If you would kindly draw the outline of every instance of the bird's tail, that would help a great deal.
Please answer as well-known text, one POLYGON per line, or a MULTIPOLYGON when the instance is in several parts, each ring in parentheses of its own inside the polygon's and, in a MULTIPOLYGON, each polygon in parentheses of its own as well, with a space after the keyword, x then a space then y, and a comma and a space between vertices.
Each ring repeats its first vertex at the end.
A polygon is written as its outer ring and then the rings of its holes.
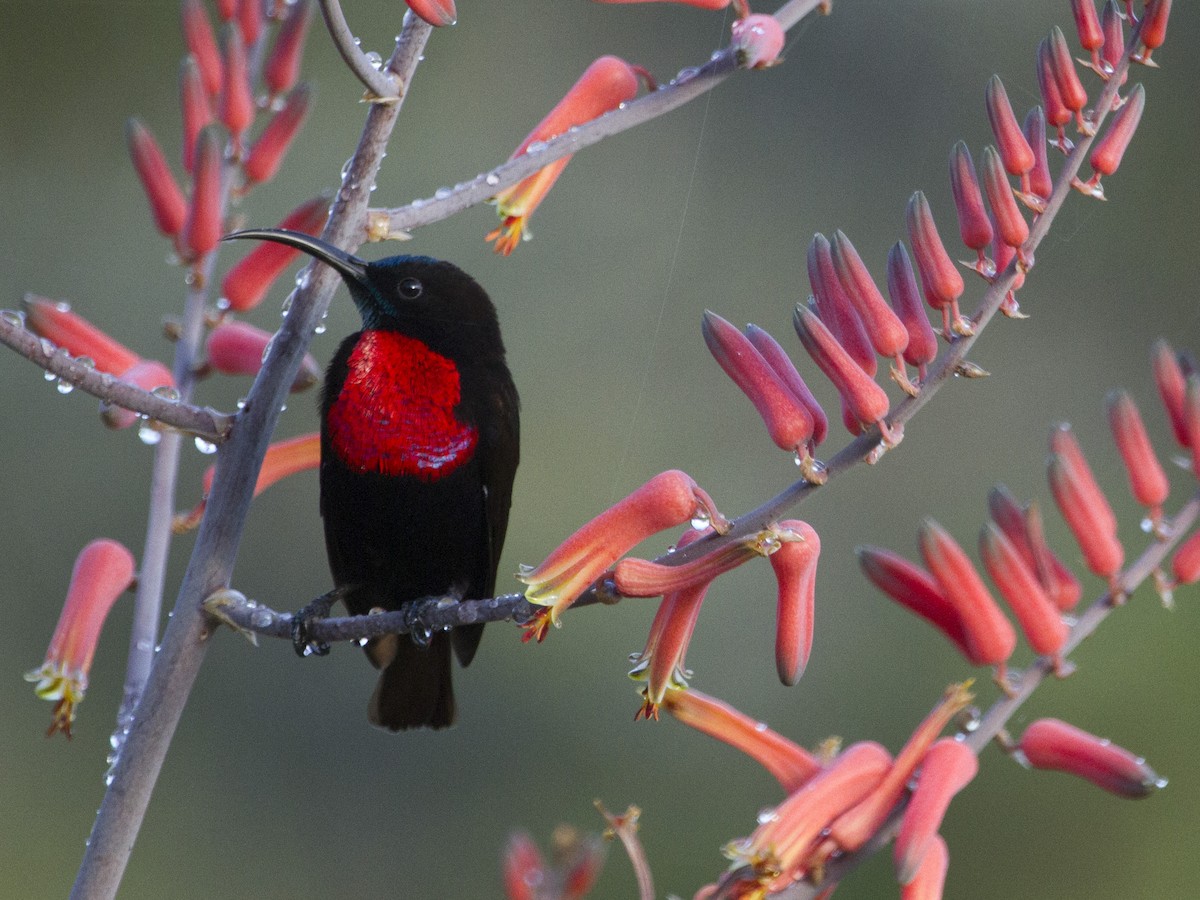
POLYGON ((392 656, 381 672, 375 691, 370 700, 368 715, 372 724, 393 731, 424 727, 439 729, 450 726, 455 718, 455 703, 452 686, 450 634, 436 633, 427 647, 420 647, 406 636, 388 636, 395 641, 394 654, 389 653, 392 649, 376 645, 368 648, 368 655, 375 661, 392 656))

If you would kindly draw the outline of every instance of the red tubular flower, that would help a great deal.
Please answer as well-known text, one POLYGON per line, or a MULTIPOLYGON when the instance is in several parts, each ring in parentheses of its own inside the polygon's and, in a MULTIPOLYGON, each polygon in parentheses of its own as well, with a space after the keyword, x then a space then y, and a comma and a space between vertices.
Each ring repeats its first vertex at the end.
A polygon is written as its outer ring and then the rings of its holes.
POLYGON ((594 2, 610 4, 625 4, 655 2, 670 2, 681 3, 702 9, 713 10, 722 9, 730 5, 731 0, 594 0, 594 2))
POLYGON ((814 447, 821 444, 827 435, 828 421, 826 414, 780 344, 765 330, 753 324, 748 324, 745 329, 746 336, 775 372, 778 377, 807 410, 814 420, 811 443, 814 447))
POLYGON ((1190 439, 1184 413, 1184 401, 1187 383, 1177 355, 1165 339, 1159 339, 1154 344, 1151 352, 1152 370, 1159 395, 1172 427, 1174 437, 1179 446, 1186 449, 1190 447, 1190 439))
POLYGON ((305 120, 312 97, 312 87, 304 82, 290 92, 284 105, 269 122, 251 147, 243 164, 243 168, 247 182, 251 185, 268 181, 275 176, 290 145, 305 120))
POLYGON ((1049 444, 1050 452, 1061 456, 1082 484, 1087 496, 1098 498, 1095 504, 1095 515, 1097 523, 1102 523, 1105 529, 1116 533, 1118 526, 1118 521, 1097 483, 1080 445, 1077 440, 1069 423, 1060 423, 1051 430, 1049 444))
POLYGON ((149 201, 156 226, 161 233, 169 237, 176 237, 182 228, 187 215, 187 203, 167 164, 164 156, 152 134, 139 120, 131 118, 127 121, 126 133, 130 154, 137 174, 149 201))
POLYGON ((220 118, 228 130, 236 146, 240 146, 243 135, 253 121, 255 113, 255 105, 249 73, 245 46, 240 31, 232 24, 226 26, 223 33, 224 49, 223 89, 220 96, 220 118))
POLYGON ((776 530, 780 537, 779 548, 768 556, 777 580, 776 653, 777 672, 782 683, 790 686, 796 684, 803 674, 811 653, 814 629, 815 583, 820 546, 820 536, 809 524, 798 520, 786 520, 779 523, 776 530))
POLYGON ((1073 149, 1073 143, 1065 134, 1065 127, 1073 117, 1071 110, 1066 106, 1060 92, 1056 78, 1048 39, 1043 39, 1039 45, 1037 53, 1037 74, 1046 123, 1057 130, 1057 138, 1050 142, 1066 155, 1073 149))
POLYGON ((780 62, 779 55, 785 43, 785 32, 777 19, 770 15, 760 14, 753 14, 735 20, 731 26, 732 34, 731 44, 738 66, 742 68, 755 69, 770 67, 780 62))
MULTIPOLYGON (((563 98, 523 141, 510 158, 539 150, 543 142, 615 109, 621 104, 634 98, 638 89, 639 69, 614 56, 604 56, 593 62, 563 98)), ((569 155, 544 167, 515 185, 500 192, 493 198, 502 222, 501 226, 487 235, 487 240, 494 240, 496 253, 509 255, 527 233, 528 219, 553 185, 570 159, 569 155)))
MULTIPOLYGON (((219 373, 234 375, 256 375, 262 367, 266 351, 274 335, 262 329, 241 321, 226 321, 218 325, 209 335, 206 344, 206 352, 209 365, 219 373)), ((291 387, 291 392, 304 391, 320 381, 321 370, 314 357, 309 352, 304 358, 291 387)))
POLYGON ((883 389, 860 368, 817 315, 803 305, 797 304, 792 321, 803 345, 816 364, 833 383, 855 419, 864 426, 878 423, 885 443, 891 446, 898 442, 898 435, 893 435, 884 420, 889 410, 889 401, 883 389))
POLYGON ((764 531, 754 538, 725 545, 693 560, 676 565, 663 564, 640 558, 628 557, 618 562, 613 573, 613 583, 618 593, 630 597, 647 597, 662 596, 709 583, 721 575, 758 556, 764 556, 774 552, 779 547, 779 539, 770 531, 764 531))
MULTIPOLYGON (((1005 88, 998 75, 993 75, 986 86, 985 99, 987 114, 1004 168, 1009 174, 1022 179, 1021 190, 1028 191, 1028 176, 1036 161, 1033 150, 1017 122, 1005 88)), ((1080 0, 1090 6, 1092 0, 1080 0)))
POLYGON ((437 27, 455 24, 457 16, 454 0, 406 0, 408 7, 419 17, 432 26, 437 27))
POLYGON ((815 308, 821 319, 848 353, 868 375, 874 376, 877 370, 877 363, 875 353, 866 334, 862 321, 845 291, 833 263, 832 247, 824 235, 816 233, 810 243, 807 253, 807 268, 815 302, 815 308))
POLYGON ((778 781, 785 792, 792 793, 822 771, 822 764, 814 755, 792 741, 723 702, 693 689, 667 692, 664 704, 669 713, 685 725, 710 736, 746 754, 760 764, 778 781))
POLYGON ((1140 35, 1141 48, 1133 57, 1136 61, 1149 66, 1158 67, 1151 59, 1152 50, 1159 48, 1165 40, 1167 26, 1171 8, 1171 0, 1150 0, 1145 5, 1144 18, 1140 35))
POLYGON ((105 618, 118 597, 129 587, 134 578, 135 563, 132 554, 120 543, 107 539, 97 539, 88 544, 77 557, 62 612, 42 665, 26 674, 24 679, 36 683, 35 692, 42 699, 56 701, 48 736, 62 730, 69 739, 77 707, 85 695, 89 673, 105 618))
POLYGON ((1094 71, 1102 73, 1099 51, 1105 43, 1105 36, 1100 23, 1093 0, 1071 0, 1072 11, 1081 47, 1091 53, 1091 65, 1094 71))
POLYGON ((862 801, 835 820, 829 830, 830 836, 841 850, 848 853, 858 850, 871 838, 882 825, 903 794, 917 767, 926 756, 931 746, 951 720, 972 701, 973 696, 969 691, 970 682, 950 685, 937 705, 915 730, 876 789, 862 801))
POLYGON ((1014 629, 1001 612, 971 561, 955 540, 934 519, 926 518, 919 528, 919 547, 926 565, 961 620, 971 660, 978 665, 992 665, 997 667, 997 678, 1003 680, 1006 662, 1015 648, 1016 637, 1014 629))
POLYGON ((927 365, 937 357, 937 337, 924 310, 916 280, 908 254, 902 242, 898 241, 889 252, 887 267, 888 292, 893 308, 908 332, 908 343, 904 352, 904 361, 917 368, 919 381, 924 381, 927 374, 927 365))
POLYGON ((1085 117, 1083 111, 1088 101, 1088 97, 1075 69, 1075 63, 1062 30, 1057 26, 1053 26, 1048 39, 1048 56, 1061 101, 1074 115, 1079 132, 1089 136, 1094 134, 1094 127, 1085 117))
POLYGON ((1200 377, 1194 374, 1188 377, 1186 392, 1184 398, 1184 421, 1186 425, 1188 438, 1192 456, 1192 471, 1200 479, 1200 377))
POLYGON ((935 835, 928 847, 912 880, 901 886, 900 900, 942 900, 944 885, 949 863, 948 848, 944 839, 939 835, 935 835))
POLYGON ((270 53, 263 68, 263 78, 271 97, 283 95, 293 88, 298 81, 305 37, 311 20, 312 6, 311 0, 296 0, 287 6, 270 53))
POLYGON ((1145 104, 1145 89, 1139 82, 1130 94, 1125 104, 1114 116, 1110 127, 1095 144, 1089 158, 1094 173, 1086 183, 1076 178, 1072 183, 1077 190, 1099 199, 1104 199, 1104 192, 1100 182, 1102 175, 1110 175, 1116 171, 1139 123, 1145 104))
MULTIPOLYGON (((174 389, 175 383, 171 370, 159 361, 150 359, 141 359, 124 372, 119 373, 121 380, 147 391, 154 391, 159 388, 174 389)), ((118 406, 101 404, 101 420, 109 429, 118 430, 130 427, 140 419, 138 414, 118 406)))
POLYGON ((221 183, 222 179, 222 143, 219 126, 211 125, 201 131, 197 144, 193 188, 186 219, 180 234, 180 246, 189 260, 197 260, 213 249, 219 241, 223 232, 221 183))
POLYGON ((1038 655, 1054 657, 1056 672, 1065 673, 1060 654, 1069 636, 1070 630, 1062 619, 1058 609, 1051 601, 1035 573, 1014 545, 994 523, 987 523, 980 533, 980 555, 993 582, 1017 618, 1030 645, 1038 655))
POLYGON ((1092 481, 1066 458, 1052 453, 1048 462, 1048 478, 1058 507, 1080 546, 1089 569, 1094 573, 1112 582, 1124 562, 1124 550, 1114 531, 1108 524, 1103 510, 1109 510, 1106 500, 1092 481))
POLYGON ((761 886, 769 892, 781 891, 803 874, 823 830, 842 813, 859 802, 878 786, 891 763, 890 756, 882 746, 871 741, 851 745, 831 763, 790 795, 769 814, 751 836, 728 846, 725 851, 738 866, 747 865, 753 868, 761 886))
MULTIPOLYGON (((974 328, 959 314, 958 299, 965 289, 962 278, 946 250, 938 232, 927 200, 923 192, 917 191, 911 197, 906 210, 907 228, 920 275, 926 301, 934 309, 942 311, 943 334, 949 341, 954 333, 970 335, 974 328)), ((892 260, 889 256, 889 290, 892 286, 892 260)), ((976 196, 978 192, 972 168, 970 177, 976 196)), ((970 166, 969 150, 966 156, 965 165, 970 166)), ((891 299, 896 302, 897 296, 894 292, 891 299)), ((925 319, 918 305, 917 311, 925 319)), ((933 348, 936 355, 936 340, 933 348)))
MULTIPOLYGON (((227 273, 222 282, 219 307, 241 312, 254 308, 261 302, 276 279, 301 252, 297 249, 271 241, 256 242, 252 250, 227 273)), ((321 195, 300 206, 287 215, 278 227, 316 236, 320 234, 328 217, 330 199, 328 195, 321 195)))
POLYGON ((1176 584, 1192 584, 1200 579, 1200 531, 1189 537, 1177 550, 1172 561, 1172 573, 1176 584))
POLYGON ((194 168, 195 151, 198 137, 201 130, 213 121, 213 109, 208 95, 203 84, 199 69, 193 56, 189 55, 182 62, 180 72, 180 100, 183 123, 183 167, 190 174, 194 168))
POLYGON ((1170 486, 1165 473, 1155 453, 1136 405, 1127 391, 1114 389, 1107 397, 1108 418, 1114 439, 1125 466, 1132 494, 1138 503, 1148 508, 1152 522, 1157 522, 1161 519, 1162 505, 1168 496, 1170 486))
MULTIPOLYGON (((995 234, 1005 243, 1016 250, 1020 264, 1025 265, 1022 246, 1029 236, 1029 230, 1017 204, 998 154, 992 146, 984 147, 982 158, 985 186, 992 211, 995 217, 995 234)), ((997 275, 1002 272, 997 263, 997 275)))
POLYGON ((1045 204, 1053 190, 1053 180, 1049 170, 1046 135, 1046 121, 1044 112, 1040 106, 1034 106, 1026 116, 1023 127, 1024 133, 1035 157, 1035 163, 1028 176, 1028 189, 1018 196, 1034 212, 1039 214, 1045 210, 1045 204))
POLYGON ((986 278, 994 274, 994 265, 985 255, 984 250, 993 238, 992 226, 983 202, 982 194, 971 155, 966 143, 960 140, 952 149, 950 159, 950 179, 960 225, 960 234, 964 244, 977 252, 978 258, 973 268, 986 278))
POLYGON ((784 383, 747 337, 726 319, 706 310, 702 320, 702 333, 706 344, 719 365, 751 401, 766 425, 771 438, 779 448, 798 454, 805 453, 814 433, 814 420, 807 408, 784 383))
POLYGON ((140 360, 138 355, 105 333, 92 323, 73 311, 68 303, 28 294, 21 300, 26 326, 30 331, 64 349, 72 356, 92 358, 98 371, 119 375, 140 360))
POLYGON ((221 56, 208 17, 201 0, 183 0, 182 9, 182 21, 185 42, 189 52, 195 59, 199 68, 206 91, 210 97, 216 97, 221 90, 223 78, 221 56))
POLYGON ((972 652, 959 614, 935 579, 927 571, 890 550, 869 546, 859 546, 856 551, 863 572, 877 588, 910 611, 934 625, 948 637, 968 660, 972 660, 972 652))
MULTIPOLYGON (((267 447, 253 493, 255 498, 269 487, 284 478, 302 471, 318 468, 320 460, 320 437, 316 432, 273 443, 267 447)), ((190 512, 177 515, 172 524, 173 531, 178 534, 190 531, 198 525, 203 515, 206 503, 204 499, 190 512)), ((212 465, 207 468, 203 477, 203 497, 207 499, 216 471, 216 466, 212 465)))
POLYGON ((239 0, 237 12, 237 21, 245 46, 252 47, 258 41, 262 31, 264 22, 264 9, 262 0, 239 0))
POLYGON ((563 611, 620 557, 649 536, 698 518, 705 518, 719 531, 724 531, 727 526, 711 499, 689 476, 679 470, 669 470, 653 478, 640 488, 583 526, 561 544, 537 567, 523 567, 518 579, 528 585, 525 595, 529 602, 547 607, 547 611, 532 624, 526 638, 543 639, 549 625, 557 623, 563 611))
POLYGON ((503 876, 506 900, 538 900, 538 886, 543 883, 546 873, 545 863, 538 848, 530 836, 524 832, 514 832, 509 838, 503 857, 503 876))
MULTIPOLYGON (((1101 55, 1106 78, 1115 70, 1124 54, 1125 46, 1123 23, 1123 18, 1114 0, 1108 0, 1104 8, 1102 16, 1102 27, 1105 37, 1101 55)), ((1121 83, 1124 84, 1128 76, 1127 72, 1123 75, 1121 83)))
POLYGON ((989 514, 998 528, 1017 551, 1025 564, 1036 576, 1042 589, 1058 610, 1066 612, 1074 608, 1082 595, 1082 587, 1076 578, 1054 554, 1046 543, 1039 506, 1032 502, 1023 508, 1004 485, 998 485, 989 492, 988 499, 989 514))
POLYGON ((831 248, 834 268, 846 294, 850 299, 876 352, 884 358, 894 360, 890 375, 909 395, 915 395, 916 389, 908 380, 904 370, 903 352, 907 344, 908 334, 903 324, 886 302, 858 253, 844 233, 839 230, 835 233, 831 248))
POLYGON ((1058 719, 1048 718, 1035 721, 1025 731, 1018 746, 1024 761, 1034 768, 1062 771, 1079 776, 1114 794, 1131 798, 1142 798, 1167 784, 1141 758, 1118 746, 1058 719))
POLYGON ((970 782, 978 771, 978 761, 974 753, 962 742, 944 737, 932 746, 922 762, 919 778, 903 817, 895 842, 894 857, 898 881, 903 885, 913 880, 936 836, 950 802, 956 794, 970 782))

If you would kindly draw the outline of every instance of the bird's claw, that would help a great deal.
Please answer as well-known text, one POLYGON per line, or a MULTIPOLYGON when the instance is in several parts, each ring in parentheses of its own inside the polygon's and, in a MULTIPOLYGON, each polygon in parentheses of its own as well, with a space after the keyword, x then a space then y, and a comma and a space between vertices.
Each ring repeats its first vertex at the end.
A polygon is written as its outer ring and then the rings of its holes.
POLYGON ((313 621, 327 617, 335 597, 327 594, 317 598, 292 616, 291 631, 293 647, 298 656, 303 657, 328 655, 330 651, 330 644, 315 640, 310 636, 310 626, 313 621))

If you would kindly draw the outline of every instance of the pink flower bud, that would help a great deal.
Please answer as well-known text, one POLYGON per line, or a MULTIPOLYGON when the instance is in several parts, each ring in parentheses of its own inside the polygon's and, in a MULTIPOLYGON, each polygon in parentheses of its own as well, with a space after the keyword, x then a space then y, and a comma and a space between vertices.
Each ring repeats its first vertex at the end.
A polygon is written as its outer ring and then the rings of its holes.
POLYGON ((224 32, 224 73, 223 89, 220 96, 220 117, 236 144, 240 145, 242 137, 253 121, 256 109, 251 86, 245 47, 240 31, 234 25, 226 25, 224 32))
POLYGON ((1021 200, 1036 213, 1042 212, 1053 190, 1053 180, 1050 173, 1048 163, 1045 113, 1039 105, 1029 111, 1024 122, 1024 133, 1035 156, 1035 164, 1028 175, 1028 186, 1021 200))
POLYGON ((719 365, 751 401, 766 425, 771 438, 780 449, 798 453, 804 449, 813 436, 814 421, 806 406, 796 398, 746 336, 727 320, 707 310, 702 318, 702 333, 706 344, 719 365))
MULTIPOLYGON (((222 281, 220 306, 240 312, 252 309, 260 303, 274 282, 300 253, 298 249, 272 241, 258 242, 245 257, 231 268, 222 281)), ((288 214, 278 227, 315 236, 320 234, 328 217, 330 198, 326 194, 309 201, 288 214)))
POLYGON ((959 220, 961 239, 966 246, 977 251, 978 259, 974 267, 981 274, 989 278, 994 268, 984 253, 984 249, 993 240, 992 226, 983 202, 982 194, 971 155, 966 143, 959 140, 951 151, 950 170, 951 185, 959 220))
POLYGON ((1040 585, 1057 609, 1064 612, 1074 608, 1082 594, 1082 587, 1074 576, 1053 553, 1046 543, 1039 507, 1033 502, 1023 509, 1005 486, 999 484, 988 493, 989 516, 1020 555, 1023 562, 1036 576, 1040 585))
POLYGON ((1088 97, 1075 69, 1075 63, 1062 30, 1057 26, 1053 26, 1048 39, 1048 53, 1051 67, 1063 104, 1074 113, 1079 132, 1089 135, 1095 132, 1090 123, 1084 118, 1083 110, 1088 101, 1088 97))
POLYGON ((1003 676, 1005 664, 1015 648, 1016 636, 1012 626, 1001 612, 967 555, 954 539, 934 519, 926 518, 919 528, 919 547, 926 565, 961 620, 971 660, 978 665, 992 665, 997 667, 999 676, 1003 676))
MULTIPOLYGON (((990 216, 995 236, 992 245, 992 252, 995 271, 995 275, 987 280, 993 284, 1003 275, 1018 256, 1018 249, 1006 243, 1001 234, 994 211, 990 216)), ((1021 312, 1016 296, 1016 291, 1023 287, 1025 279, 1025 268, 1019 264, 1015 269, 1015 277, 999 308, 1001 313, 1010 318, 1026 318, 1021 312)), ((1020 212, 1012 214, 1020 218, 1020 212)))
POLYGON ((538 886, 543 883, 546 875, 546 867, 540 852, 530 836, 524 832, 514 832, 509 838, 503 857, 503 876, 506 900, 538 900, 538 886))
POLYGON ((56 701, 48 736, 62 730, 69 739, 77 707, 85 695, 89 674, 104 621, 116 600, 130 585, 134 578, 135 563, 132 554, 120 543, 107 539, 97 539, 88 544, 77 557, 62 612, 42 665, 26 674, 25 679, 36 683, 35 692, 39 698, 56 701))
POLYGON ((180 237, 180 244, 188 259, 195 260, 205 255, 217 245, 223 232, 222 207, 222 142, 218 126, 212 125, 201 131, 197 144, 193 188, 187 215, 180 237))
POLYGON ((1086 496, 1095 499, 1094 515, 1097 523, 1102 524, 1105 530, 1115 533, 1119 525, 1115 515, 1099 487, 1097 482, 1069 423, 1061 423, 1052 428, 1049 443, 1050 452, 1062 457, 1066 465, 1070 468, 1073 478, 1078 480, 1086 496))
POLYGON ((264 6, 262 0, 239 0, 237 12, 237 22, 245 47, 253 47, 260 38, 264 22, 264 6))
MULTIPOLYGON (((1034 152, 1017 122, 1006 91, 999 75, 993 75, 986 86, 985 99, 987 114, 1005 170, 1011 175, 1023 178, 1023 188, 1027 187, 1024 179, 1036 163, 1034 152)), ((1092 0, 1079 0, 1090 7, 1092 0)))
POLYGON ((731 0, 594 0, 594 2, 610 4, 624 4, 658 2, 670 2, 681 3, 698 8, 710 10, 714 10, 726 8, 730 5, 731 0))
POLYGON ((1179 584, 1192 584, 1200 579, 1200 531, 1192 535, 1179 547, 1172 561, 1172 572, 1175 582, 1179 584))
POLYGON ((939 835, 935 835, 923 857, 912 880, 901 886, 900 900, 942 900, 944 885, 949 863, 948 848, 944 839, 939 835))
POLYGON ((275 176, 290 145, 305 120, 312 97, 312 87, 307 84, 301 84, 290 92, 284 105, 268 123, 251 147, 243 164, 244 173, 249 184, 265 183, 275 176))
POLYGON ((907 344, 908 334, 903 324, 886 302, 854 246, 842 231, 838 230, 835 234, 831 246, 834 267, 844 290, 858 314, 868 338, 877 353, 884 358, 893 360, 892 377, 910 393, 915 393, 905 374, 902 354, 907 344))
POLYGON ((312 0, 296 0, 287 5, 272 48, 263 69, 263 78, 271 97, 283 95, 293 88, 298 81, 305 37, 311 20, 312 0))
MULTIPOLYGON (((1101 55, 1104 68, 1109 75, 1115 70, 1124 55, 1125 45, 1122 16, 1114 0, 1108 0, 1104 8, 1102 18, 1102 27, 1105 37, 1101 55)), ((1127 71, 1122 78, 1122 85, 1127 79, 1127 71)))
POLYGON ((1058 719, 1047 718, 1036 721, 1026 728, 1018 747, 1025 761, 1034 768, 1062 771, 1079 776, 1114 794, 1131 798, 1143 798, 1166 784, 1143 760, 1122 748, 1058 719))
MULTIPOLYGON (((958 300, 964 289, 962 277, 946 251, 935 224, 930 206, 923 192, 917 191, 911 197, 906 210, 907 228, 920 275, 926 301, 932 308, 942 311, 943 333, 948 341, 953 333, 970 334, 972 329, 959 313, 958 300)), ((889 267, 889 290, 892 285, 892 275, 889 267)), ((897 298, 894 292, 892 296, 894 304, 897 298)), ((919 318, 925 319, 922 311, 919 318)), ((933 348, 936 354, 936 340, 933 348)))
POLYGON ((1073 150, 1073 143, 1066 137, 1064 129, 1066 124, 1070 122, 1073 116, 1063 99, 1056 79, 1049 39, 1043 39, 1039 45, 1037 53, 1037 74, 1046 123, 1057 130, 1057 137, 1052 143, 1065 154, 1073 150))
POLYGON ((1062 666, 1059 657, 1070 631, 1039 581, 1033 568, 1024 560, 1016 547, 995 524, 987 523, 980 533, 980 554, 993 582, 1017 618, 1030 645, 1038 655, 1056 657, 1056 665, 1062 666))
MULTIPOLYGON (((928 364, 936 358, 938 349, 937 338, 923 307, 911 263, 903 243, 898 241, 889 252, 887 267, 888 292, 893 308, 908 332, 908 342, 904 352, 904 360, 917 368, 919 378, 922 382, 926 376, 928 364)), ((946 307, 944 314, 945 321, 950 318, 950 308, 946 307)))
POLYGON ((213 121, 213 110, 194 57, 190 55, 183 60, 180 71, 180 100, 183 123, 183 167, 189 174, 194 170, 195 150, 200 131, 213 121))
POLYGON ((1137 407, 1129 393, 1123 390, 1116 390, 1109 393, 1107 400, 1108 419, 1113 436, 1125 466, 1132 494, 1139 504, 1148 508, 1152 520, 1157 522, 1161 515, 1161 507, 1169 493, 1169 483, 1154 450, 1137 407))
POLYGON ((1171 0, 1149 0, 1145 5, 1144 18, 1140 34, 1141 48, 1134 58, 1137 62, 1147 65, 1158 66, 1150 60, 1152 51, 1162 45, 1165 40, 1168 21, 1171 8, 1171 0))
POLYGON ((834 265, 831 245, 824 235, 816 233, 810 243, 807 253, 807 267, 817 313, 841 345, 867 374, 872 376, 878 371, 875 353, 866 334, 862 321, 845 291, 834 265))
POLYGON ((1093 63, 1099 62, 1096 53, 1104 44, 1105 39, 1093 0, 1071 0, 1071 7, 1081 47, 1093 54, 1093 63))
MULTIPOLYGON (((581 125, 615 109, 637 95, 639 75, 649 78, 645 72, 614 56, 603 56, 592 63, 562 99, 519 145, 510 158, 519 156, 575 126, 581 125)), ((544 167, 515 185, 500 192, 494 199, 502 225, 487 235, 486 240, 495 241, 495 252, 505 255, 511 254, 527 231, 529 218, 551 188, 571 157, 566 156, 544 167)))
POLYGON ((725 703, 693 689, 667 692, 664 704, 667 710, 682 723, 714 738, 748 755, 774 776, 786 792, 793 793, 823 770, 820 761, 806 750, 780 734, 766 727, 765 723, 754 720, 725 703))
MULTIPOLYGON (((215 328, 207 338, 206 351, 209 363, 216 372, 233 375, 256 375, 262 366, 265 353, 274 335, 245 322, 235 321, 224 321, 215 328)), ((311 354, 306 354, 291 388, 292 392, 303 391, 320 381, 320 368, 311 354)))
POLYGON ((1193 374, 1188 377, 1186 390, 1184 398, 1184 421, 1186 425, 1189 444, 1192 456, 1192 471, 1200 479, 1200 376, 1193 374))
POLYGON ((820 445, 825 439, 828 429, 828 420, 824 411, 780 344, 765 330, 753 324, 748 324, 745 329, 746 336, 771 367, 779 378, 792 394, 808 411, 814 422, 811 443, 815 446, 820 445))
POLYGON ((1085 183, 1076 178, 1072 183, 1079 191, 1104 200, 1104 193, 1100 183, 1101 176, 1113 174, 1118 167, 1139 123, 1145 104, 1145 92, 1142 84, 1138 84, 1131 92, 1125 104, 1114 116, 1110 127, 1100 139, 1096 141, 1089 158, 1094 175, 1085 183))
POLYGON ((220 92, 223 80, 221 56, 208 17, 201 0, 183 0, 182 9, 182 23, 185 42, 189 52, 195 59, 199 68, 206 91, 210 97, 216 97, 220 92))
POLYGON ((407 6, 419 17, 432 26, 436 27, 454 24, 458 20, 454 0, 406 0, 407 6))
POLYGON ((1186 390, 1186 380, 1177 356, 1169 344, 1165 339, 1160 339, 1152 346, 1152 369, 1159 395, 1172 427, 1172 432, 1179 446, 1186 449, 1191 445, 1184 413, 1184 401, 1186 390))
POLYGON ((127 123, 126 133, 130 154, 136 171, 150 204, 156 227, 165 236, 174 237, 180 233, 187 215, 187 203, 167 164, 164 156, 152 134, 140 121, 130 118, 127 123))
POLYGON ((886 438, 886 423, 882 423, 890 408, 886 392, 860 368, 817 315, 802 305, 797 305, 793 319, 797 333, 803 345, 816 364, 833 383, 855 419, 865 427, 879 422, 886 438))
POLYGON ((1048 474, 1051 488, 1059 509, 1079 544, 1089 569, 1096 574, 1112 581, 1120 570, 1124 560, 1124 551, 1114 531, 1107 523, 1101 509, 1107 509, 1107 502, 1094 483, 1088 480, 1064 457, 1052 453, 1048 463, 1048 474))
POLYGON ((781 61, 779 57, 785 42, 785 32, 777 19, 770 15, 754 14, 735 20, 732 25, 732 38, 731 45, 734 50, 738 66, 742 68, 755 69, 776 65, 781 61))
MULTIPOLYGON (((995 219, 995 234, 1008 245, 1016 249, 1018 258, 1022 257, 1021 247, 1028 238, 1029 230, 1017 204, 998 154, 992 146, 984 147, 982 158, 985 186, 995 219)), ((1001 271, 997 265, 997 273, 1001 271)))
POLYGON ((973 658, 962 621, 956 609, 932 575, 922 568, 887 549, 869 546, 861 546, 855 549, 863 572, 872 583, 886 595, 942 631, 968 660, 973 658))
POLYGON ((92 358, 98 371, 113 374, 120 374, 139 361, 138 355, 108 335, 91 322, 71 310, 68 303, 28 294, 22 299, 26 327, 35 334, 49 340, 72 356, 92 358))
POLYGON ((775 646, 777 671, 782 684, 795 685, 802 676, 811 652, 814 630, 815 583, 820 546, 820 536, 809 524, 798 520, 786 520, 779 523, 777 530, 783 538, 769 558, 778 584, 775 646))
MULTIPOLYGON (((121 380, 147 391, 153 391, 159 388, 175 388, 175 383, 171 371, 160 361, 148 359, 141 359, 124 372, 119 373, 121 380)), ((139 418, 138 414, 118 406, 101 404, 101 420, 109 429, 120 430, 132 426, 139 418)))
POLYGON ((950 802, 974 777, 978 770, 978 760, 968 745, 953 739, 945 738, 936 742, 930 749, 922 762, 917 784, 903 816, 894 847, 894 857, 898 881, 903 885, 913 880, 936 837, 950 802))
POLYGON ((669 470, 653 478, 640 488, 583 526, 568 538, 537 567, 523 569, 517 578, 528 585, 525 595, 529 602, 548 607, 547 613, 532 624, 527 638, 543 639, 550 624, 556 624, 563 611, 620 557, 649 536, 700 517, 707 518, 720 531, 725 530, 725 522, 706 493, 686 474, 677 470, 669 470))
POLYGON ((238 0, 216 0, 215 4, 219 18, 224 22, 231 21, 237 10, 238 0))

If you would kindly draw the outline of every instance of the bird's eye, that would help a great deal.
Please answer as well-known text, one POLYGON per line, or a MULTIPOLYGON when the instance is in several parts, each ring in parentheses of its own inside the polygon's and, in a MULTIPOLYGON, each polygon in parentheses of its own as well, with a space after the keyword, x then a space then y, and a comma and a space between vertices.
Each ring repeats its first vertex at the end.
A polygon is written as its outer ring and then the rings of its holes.
POLYGON ((397 289, 400 297, 406 300, 414 300, 423 294, 423 286, 420 280, 414 277, 406 277, 399 282, 397 289))

